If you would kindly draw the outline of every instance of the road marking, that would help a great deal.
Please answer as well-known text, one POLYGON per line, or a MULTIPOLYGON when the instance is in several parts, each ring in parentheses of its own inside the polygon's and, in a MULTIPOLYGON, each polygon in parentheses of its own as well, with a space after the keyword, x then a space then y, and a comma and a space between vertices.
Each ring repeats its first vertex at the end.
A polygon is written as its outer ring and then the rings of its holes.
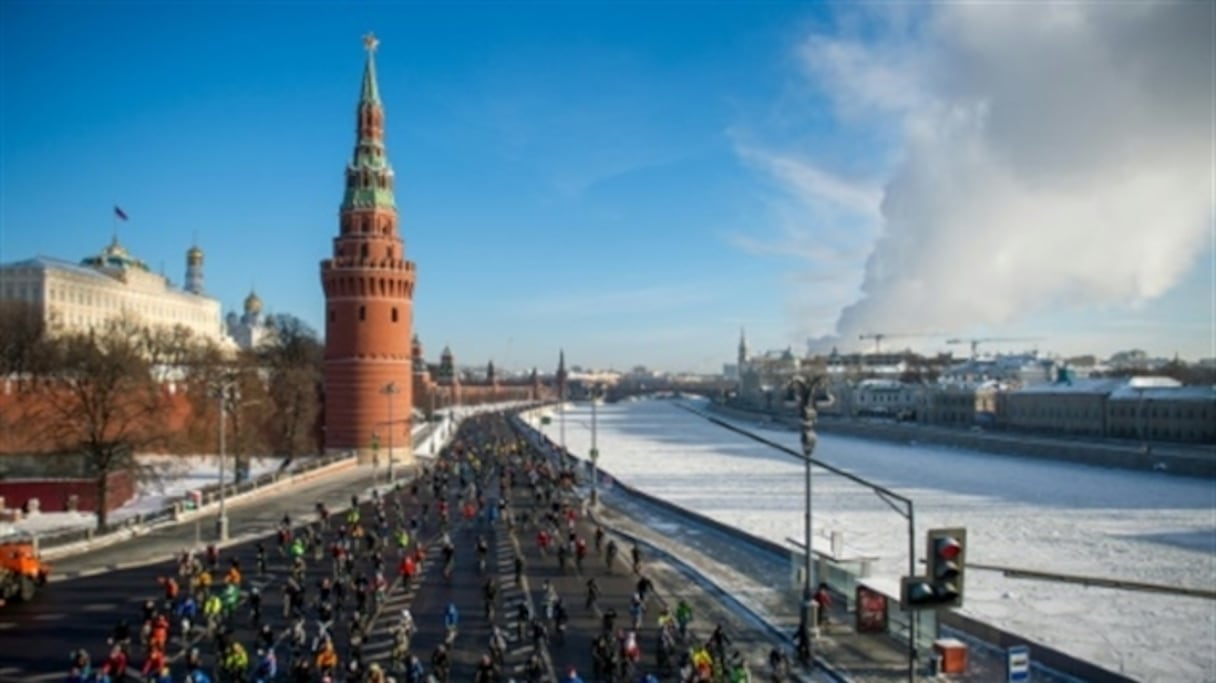
POLYGON ((33 618, 38 621, 51 621, 63 619, 65 615, 61 613, 44 613, 33 616, 33 618))
MULTIPOLYGON (((0 622, 0 631, 7 630, 16 627, 16 622, 0 622)), ((0 668, 0 673, 2 673, 6 670, 0 668)))
POLYGON ((112 603, 92 603, 82 607, 80 611, 87 612, 102 612, 115 610, 116 606, 112 603))

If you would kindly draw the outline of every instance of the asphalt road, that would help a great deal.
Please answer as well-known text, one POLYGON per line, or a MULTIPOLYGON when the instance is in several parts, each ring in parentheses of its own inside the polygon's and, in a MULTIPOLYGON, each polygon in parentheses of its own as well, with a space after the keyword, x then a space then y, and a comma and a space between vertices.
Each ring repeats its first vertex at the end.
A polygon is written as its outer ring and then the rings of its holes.
MULTIPOLYGON (((430 653, 443 637, 442 612, 451 601, 462 615, 452 658, 452 681, 471 681, 478 659, 487 651, 491 625, 483 611, 482 586, 490 573, 501 586, 494 621, 505 629, 509 640, 504 674, 519 677, 534 651, 540 654, 550 681, 573 666, 591 680, 591 641, 600 631, 602 609, 615 608, 618 628, 628 626, 629 604, 637 579, 623 564, 629 549, 624 545, 611 575, 601 557, 589 558, 581 571, 571 562, 564 572, 553 553, 543 554, 535 542, 536 525, 509 530, 502 519, 492 526, 487 521, 454 522, 451 534, 456 550, 455 572, 449 581, 442 576, 437 543, 430 541, 422 578, 407 592, 395 581, 396 553, 387 556, 386 571, 393 583, 389 596, 373 620, 364 649, 367 660, 389 666, 393 628, 403 607, 411 608, 419 628, 412 649, 429 667, 430 653), (534 614, 542 614, 543 583, 550 580, 569 609, 569 629, 563 641, 553 638, 535 651, 529 634, 517 639, 516 605, 522 600, 529 602, 534 614), (473 546, 479 533, 485 536, 492 550, 486 575, 478 570, 473 546), (601 589, 599 605, 588 610, 584 603, 586 579, 595 575, 601 589), (525 574, 518 586, 514 580, 513 561, 517 552, 525 559, 525 574)), ((79 575, 49 584, 32 603, 10 605, 0 612, 0 681, 58 681, 65 676, 70 651, 84 646, 98 663, 105 654, 107 636, 119 619, 126 619, 137 633, 142 602, 162 596, 156 578, 177 574, 172 557, 194 541, 194 524, 185 524, 127 543, 61 562, 57 570, 79 575)), ((312 520, 315 502, 323 498, 334 509, 370 484, 370 470, 362 468, 272 499, 230 509, 233 536, 241 538, 221 550, 221 568, 233 557, 240 559, 248 584, 259 585, 263 594, 263 616, 279 633, 286 629, 281 588, 288 572, 287 559, 280 556, 271 533, 286 510, 296 522, 312 520), (264 536, 270 564, 267 576, 254 576, 256 534, 264 536)), ((516 513, 529 512, 534 520, 543 506, 518 479, 509 496, 516 513)), ((254 654, 254 629, 247 609, 238 613, 235 637, 254 654)), ((329 573, 330 562, 310 562, 306 583, 314 596, 316 581, 329 573)), ((642 672, 654 669, 653 636, 642 635, 642 672)), ((175 627, 168 652, 178 658, 175 674, 181 675, 180 655, 190 643, 182 642, 175 627)), ((581 518, 575 528, 593 549, 593 528, 581 518)), ((653 603, 644 620, 645 633, 653 633, 657 611, 653 603)), ((282 672, 291 650, 281 638, 277 650, 282 672)), ((206 665, 214 662, 210 644, 200 644, 206 665)), ((502 494, 496 480, 487 489, 488 500, 502 494)), ((398 497, 408 509, 416 505, 408 500, 409 485, 398 497)), ((439 532, 433 525, 419 536, 431 539, 439 532)), ((131 663, 133 670, 143 664, 138 654, 131 663)))

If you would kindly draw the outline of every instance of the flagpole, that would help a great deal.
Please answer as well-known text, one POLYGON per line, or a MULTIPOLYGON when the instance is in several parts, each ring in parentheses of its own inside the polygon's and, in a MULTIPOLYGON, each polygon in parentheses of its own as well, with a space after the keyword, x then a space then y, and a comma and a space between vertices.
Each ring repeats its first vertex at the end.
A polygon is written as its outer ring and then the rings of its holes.
POLYGON ((113 207, 111 212, 112 218, 112 241, 116 243, 118 242, 117 228, 118 223, 117 206, 116 199, 113 203, 113 207))

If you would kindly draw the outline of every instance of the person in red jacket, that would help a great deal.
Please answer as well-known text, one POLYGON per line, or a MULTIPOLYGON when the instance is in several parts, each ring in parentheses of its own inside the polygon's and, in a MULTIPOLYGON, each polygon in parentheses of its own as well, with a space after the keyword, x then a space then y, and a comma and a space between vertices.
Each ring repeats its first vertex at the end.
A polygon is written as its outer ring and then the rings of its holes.
POLYGON ((123 680, 126 674, 127 664, 127 657, 121 646, 115 645, 112 649, 109 657, 106 661, 105 667, 108 667, 112 680, 119 681, 123 680))
POLYGON ((161 670, 166 664, 164 653, 162 649, 153 647, 150 651, 141 670, 146 680, 152 674, 159 674, 161 670))
POLYGON ((813 596, 813 600, 818 607, 817 611, 818 615, 817 625, 821 627, 827 623, 828 619, 828 613, 834 604, 828 586, 825 582, 821 582, 813 596))
POLYGON ((417 567, 415 559, 413 555, 406 555, 401 561, 399 570, 402 580, 402 586, 403 590, 408 590, 410 586, 412 579, 416 573, 417 567))

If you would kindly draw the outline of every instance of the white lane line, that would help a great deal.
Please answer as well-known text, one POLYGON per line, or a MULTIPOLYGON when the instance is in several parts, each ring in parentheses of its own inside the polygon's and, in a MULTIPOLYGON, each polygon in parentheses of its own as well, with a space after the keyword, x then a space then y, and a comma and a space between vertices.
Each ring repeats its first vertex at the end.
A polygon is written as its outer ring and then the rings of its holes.
POLYGON ((33 616, 36 621, 51 621, 64 619, 65 615, 61 613, 44 613, 33 616))
POLYGON ((80 611, 87 612, 100 612, 113 611, 117 606, 113 603, 92 603, 83 606, 80 611))

